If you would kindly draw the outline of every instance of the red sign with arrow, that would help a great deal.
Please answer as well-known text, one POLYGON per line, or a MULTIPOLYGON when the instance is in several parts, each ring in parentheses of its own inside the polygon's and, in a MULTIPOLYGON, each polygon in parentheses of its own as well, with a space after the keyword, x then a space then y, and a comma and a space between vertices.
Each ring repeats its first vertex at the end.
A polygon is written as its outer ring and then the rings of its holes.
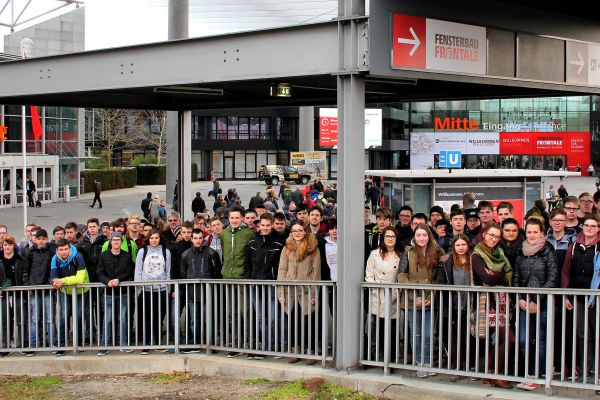
POLYGON ((393 14, 393 26, 392 63, 392 67, 404 67, 426 69, 426 18, 422 17, 417 17, 399 14, 393 14))

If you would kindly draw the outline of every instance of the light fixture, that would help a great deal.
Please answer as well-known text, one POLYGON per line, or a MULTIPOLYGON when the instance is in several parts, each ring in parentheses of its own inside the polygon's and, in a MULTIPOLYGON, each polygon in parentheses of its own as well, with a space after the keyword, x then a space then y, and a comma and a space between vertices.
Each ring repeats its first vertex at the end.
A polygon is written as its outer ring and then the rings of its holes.
POLYGON ((207 88, 198 87, 190 86, 164 86, 162 87, 157 87, 152 90, 156 93, 160 93, 183 94, 199 95, 218 96, 223 96, 223 89, 207 88))
POLYGON ((283 97, 288 98, 292 96, 292 88, 290 84, 288 83, 279 83, 277 84, 272 84, 270 88, 270 96, 273 97, 283 97))

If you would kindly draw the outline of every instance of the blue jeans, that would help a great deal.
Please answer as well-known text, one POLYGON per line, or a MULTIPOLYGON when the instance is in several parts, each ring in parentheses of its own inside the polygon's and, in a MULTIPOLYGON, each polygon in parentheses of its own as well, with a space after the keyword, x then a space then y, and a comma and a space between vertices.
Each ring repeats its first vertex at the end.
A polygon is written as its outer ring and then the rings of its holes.
POLYGON ((106 296, 105 309, 104 324, 101 330, 101 346, 112 346, 111 340, 112 340, 113 319, 117 319, 119 322, 119 331, 115 332, 119 339, 119 345, 124 346, 128 345, 127 334, 127 326, 128 322, 127 315, 127 305, 128 297, 126 293, 121 296, 116 295, 113 297, 108 290, 106 296))
POLYGON ((252 286, 252 300, 258 324, 258 330, 255 334, 257 341, 256 345, 258 349, 258 341, 262 342, 262 346, 259 350, 274 351, 275 349, 275 329, 276 325, 275 316, 275 311, 278 304, 276 300, 275 286, 266 286, 263 293, 262 285, 260 286, 252 286), (263 305, 264 307, 264 314, 263 311, 263 305))
POLYGON ((407 314, 410 332, 414 337, 414 342, 412 337, 410 342, 413 349, 414 361, 421 366, 423 364, 421 350, 425 353, 425 359, 424 364, 431 365, 430 359, 431 337, 431 311, 427 310, 423 312, 421 309, 417 309, 414 314, 410 307, 407 314), (421 346, 422 335, 423 335, 422 331, 423 315, 425 320, 425 328, 423 349, 421 346))
MULTIPOLYGON (((169 331, 169 344, 175 344, 175 321, 181 317, 182 312, 184 305, 185 300, 180 291, 179 301, 179 305, 176 309, 176 299, 170 293, 169 298, 169 325, 168 327, 169 331)), ((179 336, 179 343, 183 343, 182 342, 181 328, 177 333, 179 336)))
POLYGON ((56 326, 55 325, 56 309, 55 304, 56 298, 56 294, 43 291, 35 291, 30 298, 29 306, 30 310, 30 329, 29 333, 30 347, 33 348, 40 347, 57 346, 56 326))
MULTIPOLYGON (((67 294, 59 291, 58 296, 60 307, 60 313, 58 333, 59 346, 64 347, 68 341, 65 336, 69 333, 69 327, 70 321, 73 316, 72 298, 73 294, 69 293, 67 294)), ((89 331, 88 325, 90 308, 87 300, 83 294, 76 294, 77 300, 76 318, 74 320, 73 333, 77 328, 78 341, 80 344, 85 342, 89 331), (83 310, 87 311, 82 313, 83 310)))
POLYGON ((205 342, 204 332, 206 332, 206 307, 198 296, 197 300, 188 299, 187 306, 188 317, 187 326, 188 335, 186 344, 190 345, 193 344, 201 344, 205 342))
POLYGON ((539 350, 539 370, 541 374, 545 374, 546 362, 546 344, 547 322, 547 310, 539 311, 540 317, 539 343, 536 344, 536 339, 537 329, 536 331, 537 314, 529 314, 529 336, 526 335, 527 331, 526 328, 527 316, 526 312, 522 311, 519 312, 519 343, 521 355, 523 356, 524 361, 528 361, 528 369, 527 373, 532 376, 535 374, 536 352, 537 347, 539 350), (528 360, 525 360, 526 350, 527 343, 529 346, 528 360))

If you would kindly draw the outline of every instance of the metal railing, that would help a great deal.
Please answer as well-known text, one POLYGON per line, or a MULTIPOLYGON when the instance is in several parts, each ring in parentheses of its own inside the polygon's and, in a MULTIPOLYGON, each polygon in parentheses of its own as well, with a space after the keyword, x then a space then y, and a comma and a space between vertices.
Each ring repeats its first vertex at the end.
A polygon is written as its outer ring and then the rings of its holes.
POLYGON ((553 386, 560 386, 599 390, 600 310, 597 302, 600 298, 600 290, 529 289, 523 288, 364 283, 361 300, 363 312, 361 343, 361 364, 369 366, 380 366, 387 375, 391 369, 416 370, 421 378, 437 373, 468 377, 519 382, 530 382, 544 387, 550 393, 553 386), (521 299, 528 305, 534 303, 536 309, 520 304, 521 299), (594 306, 588 307, 594 299, 594 306))
POLYGON ((167 350, 177 353, 181 351, 225 351, 245 353, 257 356, 280 356, 319 361, 325 366, 327 362, 332 361, 335 349, 335 283, 318 281, 197 280, 124 282, 113 288, 98 284, 79 285, 57 290, 49 286, 10 287, 0 291, 0 353, 21 352, 73 352, 92 350, 98 351, 167 350))

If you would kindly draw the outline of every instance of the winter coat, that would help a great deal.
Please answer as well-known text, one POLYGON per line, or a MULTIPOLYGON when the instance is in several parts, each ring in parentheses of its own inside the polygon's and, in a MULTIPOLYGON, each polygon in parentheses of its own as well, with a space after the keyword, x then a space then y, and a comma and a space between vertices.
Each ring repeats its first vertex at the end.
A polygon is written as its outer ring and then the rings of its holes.
POLYGON ((147 197, 143 199, 141 203, 141 207, 140 207, 143 213, 144 217, 145 218, 149 218, 150 212, 150 203, 152 202, 152 198, 149 198, 147 197))
POLYGON ((86 266, 89 276, 90 282, 98 282, 96 271, 97 262, 102 251, 102 247, 107 240, 105 236, 99 233, 93 242, 91 238, 87 233, 81 240, 78 245, 81 249, 85 256, 86 266))
MULTIPOLYGON (((127 237, 122 238, 121 250, 130 254, 130 258, 131 258, 133 263, 135 263, 137 254, 138 248, 137 242, 127 237)), ((110 240, 106 240, 102 246, 102 253, 109 251, 109 247, 111 243, 110 240)))
POLYGON ((157 224, 158 220, 160 220, 160 201, 156 199, 153 199, 150 204, 149 206, 149 210, 150 222, 155 225, 157 224))
POLYGON ((44 248, 40 249, 37 246, 31 249, 25 263, 24 278, 24 285, 45 285, 49 284, 50 274, 50 267, 51 261, 57 250, 49 242, 44 248))
MULTIPOLYGON (((13 257, 14 259, 14 280, 11 280, 10 286, 24 286, 24 270, 25 264, 24 260, 20 255, 15 252, 13 257)), ((8 279, 10 275, 7 270, 9 267, 3 257, 0 257, 0 269, 3 269, 6 277, 5 279, 8 279)), ((0 282, 0 288, 3 284, 3 282, 0 282)))
POLYGON ((575 240, 577 235, 576 231, 572 228, 565 228, 565 232, 560 241, 557 241, 553 233, 552 229, 549 230, 547 236, 546 240, 554 249, 556 253, 559 268, 562 268, 568 248, 575 240))
MULTIPOLYGON (((399 267, 401 258, 394 253, 390 253, 385 260, 381 257, 380 249, 374 249, 369 256, 367 262, 365 282, 370 283, 396 283, 398 280, 399 267)), ((380 289, 370 288, 370 313, 381 318, 385 318, 385 289, 380 289)), ((391 311, 390 318, 397 319, 397 305, 399 289, 390 289, 391 301, 391 311)))
MULTIPOLYGON (((119 254, 115 255, 109 250, 100 255, 97 266, 97 274, 99 281, 106 285, 107 285, 110 280, 117 279, 121 282, 130 281, 133 279, 134 271, 134 264, 129 253, 121 250, 119 254)), ((127 293, 127 289, 110 288, 106 288, 106 295, 112 295, 119 296, 127 293)))
POLYGON ((296 206, 301 205, 305 198, 302 192, 298 189, 292 193, 292 199, 294 202, 296 206))
POLYGON ((171 264, 172 265, 171 272, 171 279, 174 280, 184 278, 180 275, 181 271, 181 261, 183 253, 192 247, 192 241, 187 241, 182 240, 175 243, 170 250, 171 250, 172 259, 171 264))
POLYGON ((257 208, 256 207, 256 206, 264 204, 264 199, 258 195, 256 196, 251 197, 248 208, 253 209, 257 208))
POLYGON ((244 272, 246 279, 269 280, 273 280, 277 279, 279 264, 281 253, 285 245, 284 243, 275 232, 271 232, 271 234, 267 236, 256 234, 249 241, 245 251, 244 272))
MULTIPOLYGON (((438 271, 436 279, 436 284, 441 285, 463 285, 465 282, 455 283, 454 278, 454 260, 451 252, 446 257, 443 257, 438 266, 438 271)), ((452 299, 452 308, 455 314, 458 312, 458 295, 459 293, 453 288, 451 293, 452 299)), ((461 292, 461 313, 467 313, 467 306, 466 302, 467 296, 466 292, 461 292)), ((444 300, 444 308, 442 311, 446 317, 448 314, 449 304, 447 292, 442 293, 444 300)), ((471 271, 464 271, 464 273, 468 276, 469 283, 471 280, 471 271)))
MULTIPOLYGON (((313 234, 307 233, 305 237, 299 244, 291 238, 288 238, 284 249, 281 253, 277 278, 278 280, 287 281, 319 281, 321 278, 321 265, 317 239, 313 234), (304 252, 304 256, 301 260, 297 260, 297 252, 304 252)), ((317 287, 313 285, 306 285, 290 291, 287 286, 283 286, 278 289, 278 297, 283 299, 284 309, 287 314, 292 313, 295 303, 299 303, 304 316, 314 312, 316 308, 315 304, 317 296, 317 287), (297 295, 296 301, 293 300, 296 293, 297 295)))
POLYGON ((330 236, 326 236, 318 240, 319 241, 318 245, 321 259, 321 280, 326 281, 337 281, 337 242, 332 241, 330 236), (328 253, 332 255, 333 259, 328 259, 328 253), (334 271, 331 270, 333 266, 334 271))
POLYGON ((206 205, 205 200, 198 196, 192 200, 192 205, 191 205, 194 215, 198 213, 202 213, 206 209, 206 205))
MULTIPOLYGON (((71 294, 71 285, 78 285, 88 283, 90 282, 88 272, 87 272, 85 260, 83 256, 74 245, 70 245, 70 252, 66 259, 61 259, 58 254, 58 252, 54 255, 51 261, 50 278, 50 282, 52 282, 56 279, 60 279, 63 284, 60 289, 61 292, 67 294, 71 294)), ((89 291, 89 288, 78 288, 76 291, 77 294, 81 294, 89 291)))
MULTIPOLYGON (((518 250, 515 266, 513 270, 513 275, 512 286, 517 287, 544 288, 555 288, 559 287, 560 281, 560 270, 555 252, 550 244, 546 243, 538 252, 531 256, 524 256, 522 248, 518 250)), ((545 307, 545 295, 540 306, 545 307)), ((526 295, 520 295, 519 298, 526 299, 526 295)), ((531 301, 535 302, 535 298, 530 298, 531 301)))
MULTIPOLYGON (((600 235, 589 245, 585 245, 585 241, 583 233, 579 233, 574 243, 570 245, 567 251, 561 274, 561 288, 589 289, 594 275, 594 260, 600 248, 599 244, 600 240, 600 235)), ((577 297, 583 302, 583 296, 577 297)))
POLYGON ((242 226, 234 230, 231 225, 222 231, 221 236, 221 243, 223 250, 223 263, 222 274, 225 279, 242 279, 244 276, 244 271, 245 253, 248 242, 254 234, 252 230, 246 226, 242 226))
POLYGON ((199 248, 191 247, 182 254, 180 273, 181 279, 218 279, 222 278, 221 271, 222 266, 220 258, 217 252, 207 246, 202 246, 199 248))
MULTIPOLYGON (((407 246, 402 256, 400 263, 400 268, 398 278, 398 283, 423 284, 430 285, 436 282, 437 274, 438 270, 437 267, 431 269, 426 267, 422 267, 417 264, 417 258, 416 249, 412 246, 407 246)), ((401 302, 401 308, 405 308, 405 304, 410 308, 412 308, 415 298, 415 292, 412 290, 407 290, 402 297, 401 302)), ((425 297, 424 301, 431 298, 431 291, 427 290, 425 293, 425 297)), ((437 259, 443 255, 441 249, 437 259)), ((416 297, 420 297, 418 293, 416 297)))

